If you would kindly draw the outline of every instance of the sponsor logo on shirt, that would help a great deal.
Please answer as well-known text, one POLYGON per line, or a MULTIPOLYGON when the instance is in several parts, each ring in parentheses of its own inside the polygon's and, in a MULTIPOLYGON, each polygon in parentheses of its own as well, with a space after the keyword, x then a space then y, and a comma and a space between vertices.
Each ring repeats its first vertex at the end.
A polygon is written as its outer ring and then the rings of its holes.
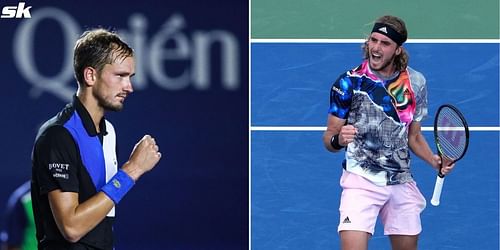
POLYGON ((53 173, 53 175, 51 175, 55 178, 69 179, 69 174, 53 173))
POLYGON ((58 170, 62 171, 64 170, 65 171, 69 170, 69 164, 57 163, 51 163, 48 165, 49 169, 50 170, 55 169, 57 172, 58 170))
POLYGON ((334 91, 341 95, 342 96, 344 96, 345 93, 341 90, 335 86, 332 87, 333 91, 334 91))
POLYGON ((50 163, 49 165, 48 163, 48 168, 52 173, 52 177, 62 179, 69 179, 69 174, 67 173, 69 169, 70 164, 58 163, 50 163))

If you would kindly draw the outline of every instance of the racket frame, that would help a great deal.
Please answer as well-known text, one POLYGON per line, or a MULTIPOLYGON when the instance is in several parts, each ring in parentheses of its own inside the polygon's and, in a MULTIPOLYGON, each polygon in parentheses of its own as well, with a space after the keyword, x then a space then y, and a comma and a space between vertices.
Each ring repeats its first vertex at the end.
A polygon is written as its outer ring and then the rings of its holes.
MULTIPOLYGON (((443 160, 443 155, 441 146, 438 138, 438 118, 442 109, 444 108, 448 108, 454 111, 462 122, 464 126, 465 134, 466 138, 465 141, 465 145, 464 149, 459 157, 453 160, 450 165, 454 163, 463 158, 468 148, 469 140, 469 130, 468 125, 465 118, 461 112, 454 106, 450 104, 444 104, 439 107, 436 114, 434 121, 434 138, 439 157, 443 160)), ((431 201, 431 205, 438 206, 440 202, 440 198, 444 181, 445 175, 441 171, 443 162, 441 161, 440 169, 439 169, 431 201)))
MULTIPOLYGON (((468 148, 469 140, 469 130, 468 125, 465 118, 461 112, 454 106, 450 104, 443 104, 438 108, 434 121, 434 138, 438 153, 441 158, 443 157, 442 149, 438 138, 438 118, 440 113, 443 108, 449 108, 453 110, 458 116, 462 122, 463 123, 466 137, 464 150, 463 150, 461 155, 457 158, 453 160, 451 164, 452 164, 463 158, 468 148)), ((440 170, 439 172, 444 178, 444 174, 443 176, 440 170)))

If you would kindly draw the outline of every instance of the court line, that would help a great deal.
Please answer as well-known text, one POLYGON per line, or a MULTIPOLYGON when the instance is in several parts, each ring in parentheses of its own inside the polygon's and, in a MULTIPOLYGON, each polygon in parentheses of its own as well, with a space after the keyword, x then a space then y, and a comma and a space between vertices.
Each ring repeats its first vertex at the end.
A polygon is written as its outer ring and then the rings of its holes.
MULTIPOLYGON (((257 39, 255 38, 250 40, 251 43, 361 43, 365 42, 365 39, 257 39)), ((460 43, 481 44, 485 44, 489 43, 493 44, 498 43, 500 44, 500 39, 408 39, 405 43, 442 43, 446 44, 453 43, 460 43)))
MULTIPOLYGON (((251 131, 325 131, 327 127, 315 126, 251 126, 251 131)), ((470 132, 471 131, 500 131, 500 127, 469 127, 470 132)), ((433 131, 433 127, 422 127, 422 131, 433 131)))

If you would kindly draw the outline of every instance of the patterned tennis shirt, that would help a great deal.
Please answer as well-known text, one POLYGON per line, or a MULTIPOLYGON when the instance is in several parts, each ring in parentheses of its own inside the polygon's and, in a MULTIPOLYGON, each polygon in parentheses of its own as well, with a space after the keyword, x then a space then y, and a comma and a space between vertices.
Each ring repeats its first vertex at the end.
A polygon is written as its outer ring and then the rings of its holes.
POLYGON ((409 67, 405 71, 397 72, 386 80, 369 69, 369 62, 365 60, 360 66, 341 75, 332 86, 330 93, 330 104, 329 113, 339 118, 347 120, 347 124, 353 125, 358 131, 353 142, 348 144, 343 165, 346 170, 364 177, 371 181, 375 184, 381 186, 405 183, 413 180, 410 170, 410 155, 408 143, 408 131, 410 124, 414 121, 420 122, 427 114, 427 99, 426 82, 423 75, 409 67))

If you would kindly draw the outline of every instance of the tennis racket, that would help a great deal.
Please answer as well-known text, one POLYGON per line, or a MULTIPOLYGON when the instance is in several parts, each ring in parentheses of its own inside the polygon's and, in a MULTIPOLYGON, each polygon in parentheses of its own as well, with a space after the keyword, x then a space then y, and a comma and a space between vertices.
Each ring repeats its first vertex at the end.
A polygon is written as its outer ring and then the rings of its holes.
MULTIPOLYGON (((435 141, 438 153, 441 159, 446 158, 452 161, 450 165, 461 159, 465 154, 467 150, 469 141, 469 131, 467 123, 464 117, 457 108, 448 104, 440 106, 436 114, 434 122, 434 133, 435 141)), ((442 174, 440 169, 437 176, 433 194, 431 201, 431 205, 438 206, 440 202, 440 198, 445 176, 442 174)))

